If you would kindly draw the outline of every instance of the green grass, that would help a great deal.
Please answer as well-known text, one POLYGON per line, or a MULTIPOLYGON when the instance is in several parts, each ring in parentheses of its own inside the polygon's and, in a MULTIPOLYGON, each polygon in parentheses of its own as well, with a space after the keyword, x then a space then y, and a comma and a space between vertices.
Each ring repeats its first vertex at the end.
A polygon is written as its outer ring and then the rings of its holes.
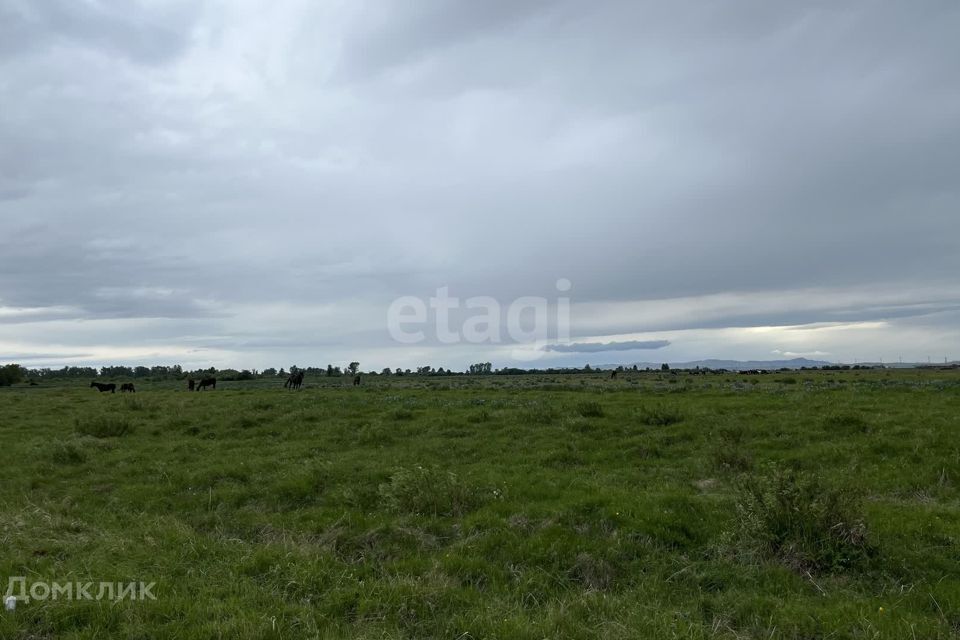
POLYGON ((120 415, 95 415, 82 418, 77 418, 75 424, 77 433, 91 436, 99 438, 116 437, 126 436, 134 431, 133 422, 129 417, 120 415))
POLYGON ((367 378, 359 389, 338 378, 309 380, 301 392, 287 392, 274 382, 225 383, 217 391, 189 394, 172 383, 137 382, 138 396, 103 395, 79 386, 16 388, 0 390, 0 580, 25 575, 29 582, 155 582, 156 601, 34 601, 0 614, 0 638, 955 638, 960 630, 960 374, 955 372, 849 371, 749 378, 625 372, 617 381, 598 375, 441 378, 367 378))

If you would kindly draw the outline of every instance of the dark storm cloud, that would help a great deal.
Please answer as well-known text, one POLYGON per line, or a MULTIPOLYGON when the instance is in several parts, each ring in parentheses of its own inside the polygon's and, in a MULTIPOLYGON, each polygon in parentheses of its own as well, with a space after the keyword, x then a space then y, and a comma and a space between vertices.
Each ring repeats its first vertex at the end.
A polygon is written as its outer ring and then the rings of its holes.
MULTIPOLYGON (((712 3, 530 1, 311 4, 242 2, 146 3, 0 1, 0 318, 7 352, 30 353, 42 334, 35 323, 55 327, 60 353, 89 353, 88 345, 153 343, 254 353, 315 354, 389 346, 383 318, 391 299, 404 294, 427 298, 444 285, 456 296, 493 296, 505 307, 517 296, 558 297, 557 279, 571 280, 570 300, 596 312, 574 314, 572 332, 579 339, 647 331, 706 330, 828 322, 890 321, 890 331, 926 332, 931 340, 953 340, 948 320, 960 302, 953 283, 960 264, 960 85, 959 7, 954 3, 712 3), (647 302, 660 311, 614 312, 608 305, 647 302), (826 304, 799 293, 813 288, 834 292, 826 304)), ((675 361, 714 355, 677 352, 690 342, 677 340, 667 348, 675 361)))
POLYGON ((630 341, 599 343, 575 343, 548 345, 543 348, 547 351, 562 353, 592 353, 610 351, 653 350, 664 348, 671 344, 669 340, 655 340, 651 341, 630 341))

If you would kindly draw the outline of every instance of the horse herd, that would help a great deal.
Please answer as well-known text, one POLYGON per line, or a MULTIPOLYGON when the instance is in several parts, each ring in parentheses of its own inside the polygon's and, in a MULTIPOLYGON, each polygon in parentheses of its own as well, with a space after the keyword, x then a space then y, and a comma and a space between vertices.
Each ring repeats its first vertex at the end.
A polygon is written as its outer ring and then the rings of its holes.
MULTIPOLYGON (((107 384, 103 383, 91 382, 90 388, 96 388, 100 393, 106 392, 115 393, 117 386, 116 384, 112 383, 107 384)), ((135 386, 131 383, 125 383, 120 385, 120 392, 135 392, 135 386)))
MULTIPOLYGON (((209 388, 215 390, 217 382, 216 378, 211 377, 207 378, 203 378, 198 381, 190 378, 187 382, 187 387, 188 391, 202 391, 209 388)), ((298 390, 303 386, 304 375, 304 371, 299 371, 290 375, 284 384, 284 388, 298 390)), ((117 389, 117 385, 113 383, 106 383, 90 382, 90 388, 95 388, 102 393, 106 392, 115 393, 117 389)), ((136 391, 133 383, 124 383, 119 386, 121 393, 128 392, 134 393, 136 391)), ((361 375, 355 375, 353 379, 353 386, 360 386, 361 382, 361 375)))

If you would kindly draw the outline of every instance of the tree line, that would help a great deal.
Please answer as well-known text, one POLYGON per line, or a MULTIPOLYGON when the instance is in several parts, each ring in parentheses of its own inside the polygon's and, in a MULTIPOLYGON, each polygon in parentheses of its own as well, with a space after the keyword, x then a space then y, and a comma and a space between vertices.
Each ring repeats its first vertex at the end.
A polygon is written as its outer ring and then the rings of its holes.
POLYGON ((61 368, 36 368, 28 369, 17 364, 11 364, 0 367, 0 386, 8 386, 25 380, 84 379, 104 378, 125 379, 176 380, 213 376, 226 381, 237 381, 276 378, 285 378, 302 370, 307 377, 329 377, 365 375, 374 376, 447 376, 470 375, 513 375, 541 373, 577 373, 595 371, 588 365, 582 368, 523 369, 512 367, 494 369, 489 362, 471 364, 463 371, 429 365, 424 365, 413 368, 384 368, 380 370, 360 371, 360 362, 354 361, 343 367, 331 364, 325 367, 292 365, 288 368, 244 369, 219 369, 214 367, 192 370, 184 369, 181 365, 133 366, 116 365, 99 367, 79 366, 65 366, 61 368))
POLYGON ((412 368, 384 368, 380 370, 361 371, 359 362, 354 361, 343 367, 331 364, 324 367, 315 366, 301 367, 293 364, 289 368, 243 369, 219 369, 215 367, 187 370, 180 365, 132 366, 117 365, 100 367, 78 366, 65 366, 61 368, 26 368, 14 363, 0 367, 0 386, 8 386, 25 380, 34 381, 69 379, 122 379, 179 380, 191 378, 214 377, 226 381, 237 381, 279 378, 285 379, 291 375, 302 371, 306 377, 331 377, 364 375, 371 376, 451 376, 476 375, 567 374, 586 373, 600 371, 590 366, 536 369, 527 369, 512 367, 494 368, 490 362, 473 363, 462 371, 430 365, 423 365, 412 368))
MULTIPOLYGON (((180 365, 87 367, 67 366, 58 369, 50 368, 28 369, 17 364, 0 365, 0 386, 8 386, 24 381, 38 381, 60 379, 129 379, 178 380, 193 378, 214 377, 224 381, 238 381, 277 378, 285 379, 301 371, 308 377, 331 377, 364 375, 369 376, 451 376, 474 375, 526 375, 545 374, 554 375, 592 373, 604 371, 587 365, 582 367, 530 368, 505 367, 494 369, 489 362, 471 364, 463 371, 423 364, 414 368, 384 368, 380 370, 361 371, 359 362, 354 361, 343 367, 335 365, 300 367, 292 364, 289 368, 243 369, 219 369, 212 367, 205 369, 186 370, 180 365)), ((832 365, 822 367, 823 370, 865 369, 872 367, 857 365, 832 365)), ((702 373, 728 373, 725 369, 714 370, 698 367, 691 372, 702 373)), ((639 371, 637 365, 616 367, 615 371, 639 371)), ((670 371, 669 365, 662 364, 660 371, 670 371)))

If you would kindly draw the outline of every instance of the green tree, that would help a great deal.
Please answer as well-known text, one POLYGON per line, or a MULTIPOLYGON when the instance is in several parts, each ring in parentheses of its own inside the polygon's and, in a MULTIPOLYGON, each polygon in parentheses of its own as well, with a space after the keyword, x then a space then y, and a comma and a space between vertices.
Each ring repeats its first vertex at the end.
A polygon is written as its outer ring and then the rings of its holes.
POLYGON ((492 371, 492 364, 488 362, 484 363, 476 363, 469 366, 468 371, 470 374, 477 375, 490 374, 492 371))
POLYGON ((19 382, 23 379, 25 372, 24 368, 17 364, 9 364, 0 368, 0 386, 9 386, 19 382))

